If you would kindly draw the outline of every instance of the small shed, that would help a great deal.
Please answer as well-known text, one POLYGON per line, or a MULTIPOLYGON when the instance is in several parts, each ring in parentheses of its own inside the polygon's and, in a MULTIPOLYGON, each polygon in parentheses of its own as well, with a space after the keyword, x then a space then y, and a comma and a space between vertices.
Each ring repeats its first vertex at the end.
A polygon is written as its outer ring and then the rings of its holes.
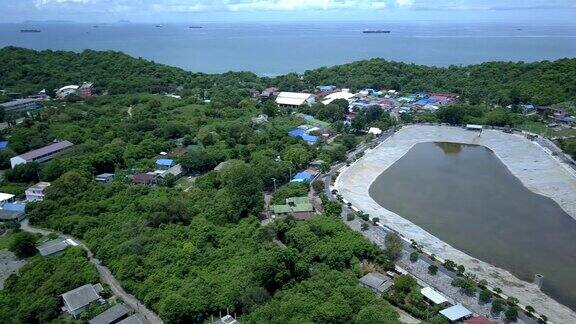
POLYGON ((427 300, 436 305, 447 303, 448 301, 445 297, 431 287, 425 287, 421 289, 421 293, 425 298, 427 300))
POLYGON ((472 316, 472 312, 470 311, 460 304, 456 304, 458 305, 452 306, 450 307, 440 311, 440 315, 441 314, 447 318, 452 322, 460 321, 468 318, 472 316))
POLYGON ((372 272, 367 274, 361 278, 359 280, 360 285, 370 289, 376 293, 382 294, 388 290, 393 284, 392 278, 380 273, 376 272, 372 272))

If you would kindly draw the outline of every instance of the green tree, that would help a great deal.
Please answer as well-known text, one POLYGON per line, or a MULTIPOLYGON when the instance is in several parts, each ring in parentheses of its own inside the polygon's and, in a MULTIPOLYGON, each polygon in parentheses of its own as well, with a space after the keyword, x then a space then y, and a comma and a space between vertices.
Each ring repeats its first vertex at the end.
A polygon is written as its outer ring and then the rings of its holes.
POLYGON ((437 266, 433 264, 432 264, 430 265, 429 265, 428 269, 428 273, 430 273, 432 275, 436 275, 438 271, 438 266, 437 266))
POLYGON ((492 292, 486 289, 484 289, 480 291, 479 296, 479 300, 483 303, 489 303, 492 299, 492 292))
POLYGON ((411 262, 415 262, 417 261, 419 257, 419 253, 416 251, 414 251, 410 253, 410 260, 411 262))
POLYGON ((409 293, 412 289, 413 288, 417 286, 417 281, 412 276, 408 275, 399 275, 394 278, 394 282, 395 288, 399 291, 406 293, 409 293))
POLYGON ((492 301, 491 313, 498 314, 504 309, 505 302, 504 300, 500 298, 497 298, 492 301))
POLYGON ((387 256, 392 260, 396 260, 401 256, 404 246, 404 244, 402 240, 397 233, 388 233, 385 238, 385 247, 386 247, 385 251, 387 256))
POLYGON ((9 246, 9 250, 15 254, 19 258, 24 258, 29 257, 34 255, 38 252, 35 245, 37 240, 36 235, 26 232, 21 232, 14 234, 9 246))
POLYGON ((510 306, 505 312, 505 316, 507 320, 513 322, 517 321, 518 317, 518 311, 517 307, 513 306, 510 306))

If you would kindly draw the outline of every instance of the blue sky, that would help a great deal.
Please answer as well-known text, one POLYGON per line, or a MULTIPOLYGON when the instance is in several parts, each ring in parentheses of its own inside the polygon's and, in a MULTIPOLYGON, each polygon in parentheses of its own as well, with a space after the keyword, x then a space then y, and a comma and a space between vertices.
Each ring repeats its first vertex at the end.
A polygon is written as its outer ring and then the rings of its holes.
POLYGON ((572 23, 576 14, 576 0, 269 0, 86 0, 0 0, 0 22, 17 22, 27 20, 69 20, 91 22, 111 22, 123 19, 144 22, 235 21, 310 21, 319 20, 342 21, 372 20, 395 21, 426 20, 470 21, 501 21, 559 23, 572 23))

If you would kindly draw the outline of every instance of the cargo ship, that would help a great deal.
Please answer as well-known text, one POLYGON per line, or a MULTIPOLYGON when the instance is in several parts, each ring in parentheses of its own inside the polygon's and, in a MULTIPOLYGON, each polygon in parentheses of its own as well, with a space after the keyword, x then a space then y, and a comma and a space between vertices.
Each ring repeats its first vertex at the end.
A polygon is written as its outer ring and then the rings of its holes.
POLYGON ((392 31, 388 30, 367 30, 369 29, 365 30, 364 29, 363 33, 368 34, 388 34, 392 31))
POLYGON ((42 31, 35 29, 23 29, 21 30, 20 31, 20 32, 25 33, 38 33, 42 31))
POLYGON ((201 29, 204 27, 200 26, 190 26, 187 28, 192 29, 201 29))

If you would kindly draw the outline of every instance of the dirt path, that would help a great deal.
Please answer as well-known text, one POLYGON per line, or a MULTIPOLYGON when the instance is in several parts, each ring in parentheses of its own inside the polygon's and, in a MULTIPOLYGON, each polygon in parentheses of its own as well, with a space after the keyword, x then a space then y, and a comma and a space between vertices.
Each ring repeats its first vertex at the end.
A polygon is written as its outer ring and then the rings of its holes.
POLYGON ((82 242, 76 238, 53 231, 32 227, 29 223, 28 219, 26 219, 21 222, 21 230, 32 233, 38 233, 43 235, 47 235, 54 233, 74 241, 87 252, 88 257, 91 263, 93 263, 99 273, 101 281, 109 285, 114 294, 120 298, 125 303, 144 316, 153 324, 159 324, 163 323, 159 316, 151 310, 149 309, 135 297, 124 290, 121 285, 108 268, 100 263, 102 262, 96 258, 95 258, 91 250, 82 242))

